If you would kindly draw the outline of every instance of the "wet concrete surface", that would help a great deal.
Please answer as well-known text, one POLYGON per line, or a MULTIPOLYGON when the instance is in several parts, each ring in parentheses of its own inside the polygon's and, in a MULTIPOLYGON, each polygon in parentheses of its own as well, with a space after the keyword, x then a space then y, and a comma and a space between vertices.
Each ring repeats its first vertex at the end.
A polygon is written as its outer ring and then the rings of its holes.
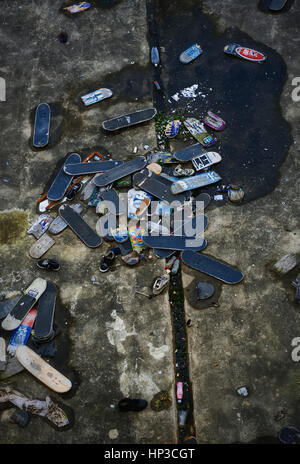
MULTIPOLYGON (((298 387, 299 367, 290 357, 291 339, 298 336, 299 313, 288 278, 280 279, 268 271, 268 264, 285 254, 299 251, 297 155, 299 106, 291 100, 291 78, 298 75, 297 8, 292 2, 283 13, 274 15, 261 11, 255 1, 251 6, 235 0, 225 5, 222 1, 185 2, 185 9, 178 3, 156 2, 147 2, 99 0, 89 11, 68 17, 61 12, 61 2, 45 1, 42 6, 31 0, 23 5, 11 0, 1 14, 1 35, 5 51, 0 73, 7 81, 7 102, 1 102, 1 148, 0 209, 8 215, 17 208, 28 217, 11 244, 6 233, 1 249, 1 273, 0 292, 12 298, 38 276, 52 279, 59 291, 57 323, 63 331, 57 337, 57 365, 74 376, 75 390, 58 398, 74 410, 74 427, 60 434, 35 418, 25 430, 0 424, 2 443, 174 443, 178 441, 177 411, 174 389, 177 362, 183 361, 183 373, 191 380, 193 417, 199 443, 247 443, 263 436, 273 440, 282 426, 291 424, 299 428, 298 387), (157 143, 153 122, 108 135, 101 128, 102 120, 153 105, 167 114, 179 109, 186 115, 202 116, 207 109, 218 110, 228 125, 215 145, 224 158, 217 169, 225 183, 241 183, 246 192, 245 203, 237 207, 226 200, 220 208, 215 201, 206 213, 210 224, 205 235, 209 244, 207 252, 241 269, 245 276, 244 281, 234 287, 222 285, 218 306, 196 310, 178 294, 178 327, 188 343, 186 359, 174 357, 172 320, 167 292, 151 301, 133 293, 134 286, 148 293, 155 277, 163 271, 164 261, 154 258, 131 269, 121 265, 107 275, 99 275, 98 264, 110 245, 106 242, 97 250, 87 249, 68 229, 56 238, 56 244, 46 256, 58 259, 63 267, 59 273, 51 274, 38 270, 27 252, 35 239, 25 233, 37 215, 36 200, 45 190, 66 153, 77 152, 86 156, 93 151, 104 152, 118 159, 130 159, 136 146, 138 155, 145 154, 144 145, 155 148, 157 143), (34 109, 42 101, 50 102, 53 116, 50 144, 44 151, 31 148, 34 109), (121 414, 116 406, 121 396, 144 397, 150 402, 164 391, 169 391, 172 407, 156 411, 150 406, 140 414, 121 414), (247 41, 247 45, 267 53, 268 61, 261 66, 224 55, 223 48, 228 40, 247 41), (80 95, 103 85, 115 89, 113 98, 88 108, 80 107, 80 95), (182 69, 178 61, 179 53, 198 40, 205 51, 196 62, 182 69), (168 103, 171 96, 181 89, 196 83, 206 98, 199 96, 190 102, 168 103), (165 47, 161 54, 162 66, 155 70, 149 63, 151 45, 165 47), (243 399, 237 396, 235 390, 244 383, 249 387, 250 397, 243 399), (156 95, 151 81, 157 76, 161 77, 163 91, 156 95), (68 44, 61 44, 57 37, 62 30, 69 34, 68 44), (189 328, 184 328, 184 317, 193 321, 189 328), (285 55, 287 41, 290 54, 285 55), (89 279, 96 276, 96 285, 89 279)), ((24 371, 4 381, 32 398, 44 398, 50 391, 24 371)), ((182 266, 182 286, 189 287, 191 280, 191 271, 182 266)), ((90 209, 87 220, 94 226, 97 217, 90 209)), ((180 282, 174 279, 173 288, 180 287, 180 282)))

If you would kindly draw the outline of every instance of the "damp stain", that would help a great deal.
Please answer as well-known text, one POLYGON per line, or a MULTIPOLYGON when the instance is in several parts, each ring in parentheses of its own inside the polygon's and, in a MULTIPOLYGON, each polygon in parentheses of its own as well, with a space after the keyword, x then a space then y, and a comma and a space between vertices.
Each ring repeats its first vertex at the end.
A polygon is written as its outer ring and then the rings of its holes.
POLYGON ((11 245, 22 239, 25 236, 28 223, 28 214, 24 211, 15 209, 10 211, 4 211, 0 212, 0 245, 11 245))

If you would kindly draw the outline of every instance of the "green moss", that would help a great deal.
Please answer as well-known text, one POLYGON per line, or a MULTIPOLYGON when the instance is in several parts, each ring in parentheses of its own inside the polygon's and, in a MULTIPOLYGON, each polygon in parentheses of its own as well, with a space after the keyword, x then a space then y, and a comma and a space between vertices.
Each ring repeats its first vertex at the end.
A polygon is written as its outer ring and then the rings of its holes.
POLYGON ((27 213, 21 210, 14 210, 8 211, 0 212, 0 246, 5 244, 10 245, 14 243, 18 240, 25 236, 27 226, 28 222, 28 217, 27 213))

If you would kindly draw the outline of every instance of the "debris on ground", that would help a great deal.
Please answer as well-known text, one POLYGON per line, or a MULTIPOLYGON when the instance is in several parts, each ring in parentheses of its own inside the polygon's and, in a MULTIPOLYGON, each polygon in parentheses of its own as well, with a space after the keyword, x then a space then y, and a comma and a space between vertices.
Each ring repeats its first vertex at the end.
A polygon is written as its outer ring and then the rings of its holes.
POLYGON ((297 265, 298 263, 298 259, 296 255, 294 254, 286 254, 276 262, 273 264, 272 268, 278 275, 283 276, 294 269, 297 265))

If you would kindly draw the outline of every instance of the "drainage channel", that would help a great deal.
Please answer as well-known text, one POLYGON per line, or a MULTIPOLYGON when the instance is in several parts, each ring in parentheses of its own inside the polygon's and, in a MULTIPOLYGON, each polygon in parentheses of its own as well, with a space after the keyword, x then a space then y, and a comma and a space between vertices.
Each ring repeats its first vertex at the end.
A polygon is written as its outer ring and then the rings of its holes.
MULTIPOLYGON (((169 297, 173 334, 174 371, 175 379, 175 395, 177 400, 178 418, 178 437, 179 443, 183 442, 184 438, 195 433, 195 429, 193 409, 193 403, 192 386, 189 375, 188 352, 183 287, 180 267, 176 274, 171 274, 169 288, 169 297), (181 399, 179 392, 181 384, 183 388, 181 399)), ((160 88, 159 92, 153 83, 153 97, 154 107, 158 110, 159 118, 163 118, 166 97, 164 94, 164 87, 160 71, 160 67, 153 67, 152 75, 153 80, 159 83, 160 88)), ((147 0, 148 41, 150 48, 155 47, 159 49, 157 25, 155 21, 155 8, 152 0, 147 0)), ((156 130, 157 138, 160 133, 156 130)))

